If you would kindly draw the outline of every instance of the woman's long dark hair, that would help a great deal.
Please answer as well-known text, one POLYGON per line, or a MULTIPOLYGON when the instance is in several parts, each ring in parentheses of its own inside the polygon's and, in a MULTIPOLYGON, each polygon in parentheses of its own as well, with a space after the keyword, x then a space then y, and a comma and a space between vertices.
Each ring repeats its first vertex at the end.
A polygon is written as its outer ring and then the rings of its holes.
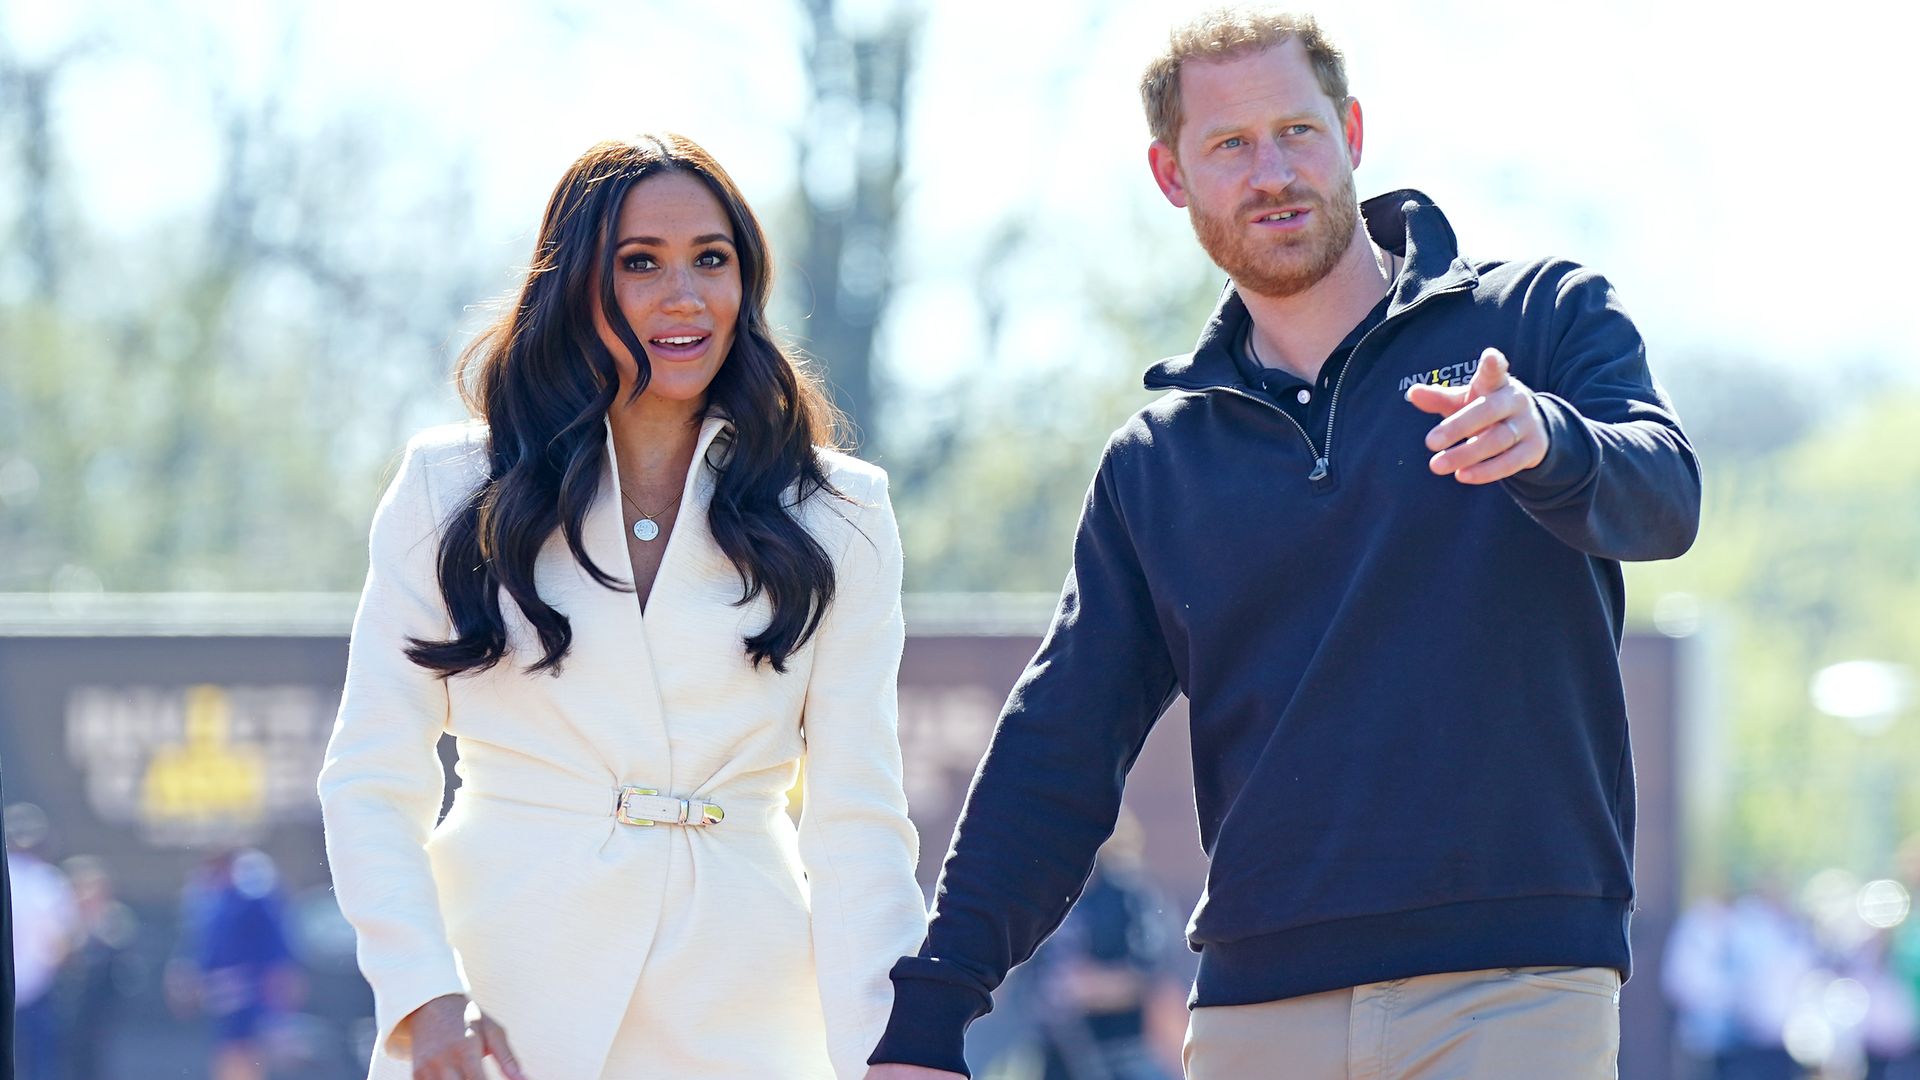
POLYGON ((815 632, 836 590, 831 558, 796 517, 798 506, 819 491, 833 494, 814 449, 834 444, 840 418, 816 380, 770 332, 766 314, 772 272, 765 233, 730 177, 704 149, 680 135, 664 134, 598 143, 583 154, 559 181, 547 206, 532 263, 514 306, 467 347, 455 369, 467 407, 488 426, 489 474, 449 522, 438 553, 438 580, 454 629, 450 641, 411 640, 408 657, 443 676, 489 669, 503 659, 509 646, 499 593, 510 595, 539 637, 544 653, 528 670, 556 669, 571 648, 570 620, 536 594, 535 557, 557 527, 580 566, 605 588, 631 589, 590 560, 582 541, 583 523, 607 465, 603 422, 618 393, 618 368, 595 328, 596 306, 637 363, 634 398, 646 388, 651 374, 646 351, 616 302, 614 262, 617 221, 626 194, 646 178, 679 171, 699 178, 724 208, 733 230, 743 292, 730 350, 708 390, 707 413, 729 418, 735 433, 724 453, 708 515, 711 533, 742 576, 743 606, 765 592, 773 608, 769 626, 743 641, 751 661, 784 672, 787 659, 815 632))

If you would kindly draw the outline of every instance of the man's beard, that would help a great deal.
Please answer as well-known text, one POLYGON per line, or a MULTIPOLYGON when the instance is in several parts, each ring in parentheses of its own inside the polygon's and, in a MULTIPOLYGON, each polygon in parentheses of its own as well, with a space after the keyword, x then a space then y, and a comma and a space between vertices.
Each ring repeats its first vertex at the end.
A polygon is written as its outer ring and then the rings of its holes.
POLYGON ((1290 297, 1313 287, 1334 269, 1350 245, 1358 220, 1357 197, 1350 177, 1336 186, 1331 203, 1316 193, 1290 187, 1275 198, 1258 197, 1240 206, 1230 217, 1204 211, 1195 201, 1187 207, 1196 236, 1209 257, 1244 291, 1271 297, 1290 297), (1302 205, 1310 207, 1312 224, 1305 235, 1290 241, 1275 241, 1248 235, 1255 227, 1245 223, 1262 211, 1302 205))

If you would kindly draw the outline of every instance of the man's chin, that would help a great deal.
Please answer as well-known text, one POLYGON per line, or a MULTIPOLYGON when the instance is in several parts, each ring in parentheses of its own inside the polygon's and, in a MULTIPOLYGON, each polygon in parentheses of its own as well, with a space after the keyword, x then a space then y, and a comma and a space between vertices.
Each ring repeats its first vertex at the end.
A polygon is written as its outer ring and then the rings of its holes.
POLYGON ((1235 285, 1237 291, 1275 299, 1281 299, 1298 295, 1307 291, 1326 278, 1328 271, 1314 272, 1313 268, 1298 264, 1281 266, 1244 264, 1236 268, 1224 267, 1235 285))
POLYGON ((1316 282, 1309 282, 1297 279, 1277 280, 1266 278, 1257 278, 1251 279, 1241 276, 1229 275, 1237 292, 1243 295, 1252 295, 1273 300, 1286 299, 1297 296, 1311 289, 1316 282))

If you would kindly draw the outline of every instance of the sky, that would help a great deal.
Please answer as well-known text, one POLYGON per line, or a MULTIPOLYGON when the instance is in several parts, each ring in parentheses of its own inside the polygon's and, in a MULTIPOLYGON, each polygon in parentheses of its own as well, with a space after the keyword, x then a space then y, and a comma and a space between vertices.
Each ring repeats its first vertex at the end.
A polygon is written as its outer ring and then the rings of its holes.
MULTIPOLYGON (((1905 48, 1920 32, 1913 7, 1846 0, 1818 5, 1635 0, 1583 5, 1372 0, 1314 7, 1344 46, 1368 128, 1360 194, 1414 186, 1436 198, 1471 256, 1566 255, 1599 268, 1616 284, 1661 364, 1705 353, 1752 358, 1757 376, 1774 378, 1868 363, 1920 376, 1920 330, 1905 312, 1902 192, 1915 164, 1906 115, 1920 99, 1905 48)), ((205 104, 210 93, 245 95, 289 85, 288 113, 317 127, 349 116, 383 126, 418 159, 387 182, 427 185, 450 160, 473 172, 482 259, 498 257, 501 280, 523 261, 551 183, 577 152, 599 137, 653 127, 685 131, 710 147, 763 209, 796 182, 804 20, 789 0, 729 4, 354 0, 319 5, 181 0, 162 10, 130 0, 73 0, 59 5, 0 0, 0 37, 15 55, 36 56, 105 25, 120 31, 56 97, 66 160, 84 180, 82 201, 128 232, 192 207, 213 184, 217 141, 205 104)), ((1075 363, 1085 312, 1062 268, 1101 266, 1103 287, 1149 291, 1199 265, 1186 220, 1151 185, 1135 78, 1175 13, 1198 5, 1157 0, 951 0, 921 5, 928 27, 912 93, 907 201, 899 241, 900 292, 881 346, 893 378, 930 388, 978 371, 988 346, 975 292, 990 279, 1018 296, 996 365, 1075 363), (1015 257, 1005 250, 1003 225, 1016 220, 1046 242, 1015 257)), ((888 0, 842 0, 847 19, 888 18, 888 0)))

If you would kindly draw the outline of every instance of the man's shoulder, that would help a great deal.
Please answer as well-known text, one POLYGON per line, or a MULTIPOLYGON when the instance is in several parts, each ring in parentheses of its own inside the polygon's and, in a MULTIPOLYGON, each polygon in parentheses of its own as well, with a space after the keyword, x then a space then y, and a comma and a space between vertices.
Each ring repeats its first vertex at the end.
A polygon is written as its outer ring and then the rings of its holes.
POLYGON ((1476 294, 1482 302, 1496 302, 1511 298, 1543 295, 1559 297, 1575 291, 1592 288, 1604 291, 1611 287, 1606 278, 1597 270, 1571 258, 1558 254, 1521 259, 1492 258, 1470 262, 1477 279, 1476 294))
POLYGON ((1163 392, 1155 399, 1138 409, 1108 437, 1105 454, 1110 459, 1117 454, 1129 458, 1151 456, 1169 440, 1178 437, 1186 427, 1200 418, 1210 400, 1207 392, 1172 388, 1163 392))

